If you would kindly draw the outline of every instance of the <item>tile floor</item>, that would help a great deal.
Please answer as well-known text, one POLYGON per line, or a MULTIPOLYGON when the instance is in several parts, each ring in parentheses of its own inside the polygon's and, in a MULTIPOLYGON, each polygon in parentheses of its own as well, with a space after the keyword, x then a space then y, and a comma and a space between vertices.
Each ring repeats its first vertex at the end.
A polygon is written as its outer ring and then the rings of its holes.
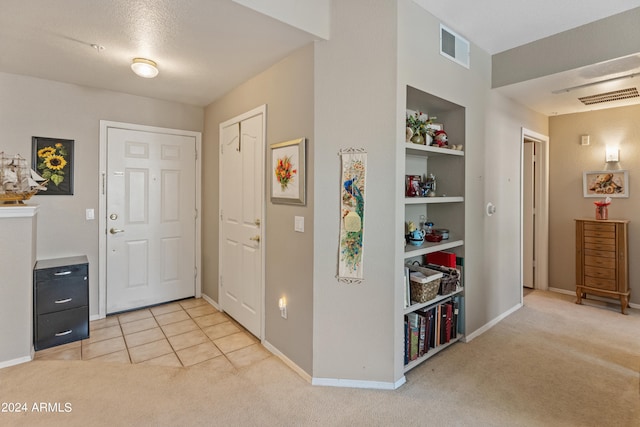
POLYGON ((224 313, 219 311, 203 299, 191 299, 184 300, 125 313, 90 322, 90 338, 36 352, 35 359, 40 360, 78 360, 149 364, 178 367, 209 363, 218 367, 241 368, 266 358, 272 355, 260 343, 257 339, 224 313))

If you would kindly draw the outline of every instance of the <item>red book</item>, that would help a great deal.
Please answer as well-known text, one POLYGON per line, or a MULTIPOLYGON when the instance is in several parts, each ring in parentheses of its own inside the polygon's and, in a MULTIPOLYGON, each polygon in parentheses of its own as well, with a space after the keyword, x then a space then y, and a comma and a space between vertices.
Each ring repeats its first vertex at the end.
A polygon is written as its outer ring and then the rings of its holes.
POLYGON ((426 264, 433 264, 440 265, 452 268, 456 268, 456 256, 454 253, 442 251, 434 252, 426 255, 426 264))
POLYGON ((446 321, 445 338, 445 342, 450 342, 452 334, 452 327, 453 309, 453 305, 450 301, 446 305, 446 321))

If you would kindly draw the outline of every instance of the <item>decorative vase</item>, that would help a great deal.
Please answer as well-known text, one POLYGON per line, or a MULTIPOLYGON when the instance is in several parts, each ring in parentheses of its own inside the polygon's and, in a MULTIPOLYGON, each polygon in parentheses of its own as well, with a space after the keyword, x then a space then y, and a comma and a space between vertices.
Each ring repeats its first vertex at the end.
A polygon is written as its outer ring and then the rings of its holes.
POLYGON ((411 143, 412 142, 416 144, 424 145, 425 143, 424 137, 419 133, 415 133, 411 139, 411 143))
POLYGON ((596 216, 596 220, 607 220, 608 218, 608 206, 604 205, 602 206, 596 206, 596 213, 595 211, 596 216))

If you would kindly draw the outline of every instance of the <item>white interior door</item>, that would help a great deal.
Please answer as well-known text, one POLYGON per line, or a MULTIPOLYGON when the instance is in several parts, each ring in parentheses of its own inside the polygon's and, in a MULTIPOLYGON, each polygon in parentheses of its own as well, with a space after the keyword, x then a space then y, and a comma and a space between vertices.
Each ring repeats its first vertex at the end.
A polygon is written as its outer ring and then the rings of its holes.
POLYGON ((535 202, 535 142, 525 140, 523 147, 523 246, 523 286, 530 288, 534 288, 535 282, 535 202))
POLYGON ((220 276, 219 301, 221 308, 257 337, 262 339, 263 293, 263 263, 262 240, 264 177, 264 112, 238 121, 232 120, 221 124, 220 129, 221 154, 220 159, 220 276))
POLYGON ((107 314, 193 296, 196 289, 195 269, 196 237, 196 137, 116 128, 107 129, 106 206, 106 297, 107 314))

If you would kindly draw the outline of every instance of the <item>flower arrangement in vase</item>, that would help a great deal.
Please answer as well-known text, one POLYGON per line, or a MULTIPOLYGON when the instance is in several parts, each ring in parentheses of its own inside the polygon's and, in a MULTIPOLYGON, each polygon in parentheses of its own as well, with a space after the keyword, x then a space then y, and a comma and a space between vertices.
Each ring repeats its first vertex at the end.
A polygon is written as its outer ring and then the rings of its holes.
POLYGON ((437 117, 430 117, 428 114, 418 111, 412 113, 408 112, 406 117, 407 137, 407 142, 410 141, 414 143, 424 145, 427 138, 432 138, 434 135, 433 130, 428 127, 437 117))

